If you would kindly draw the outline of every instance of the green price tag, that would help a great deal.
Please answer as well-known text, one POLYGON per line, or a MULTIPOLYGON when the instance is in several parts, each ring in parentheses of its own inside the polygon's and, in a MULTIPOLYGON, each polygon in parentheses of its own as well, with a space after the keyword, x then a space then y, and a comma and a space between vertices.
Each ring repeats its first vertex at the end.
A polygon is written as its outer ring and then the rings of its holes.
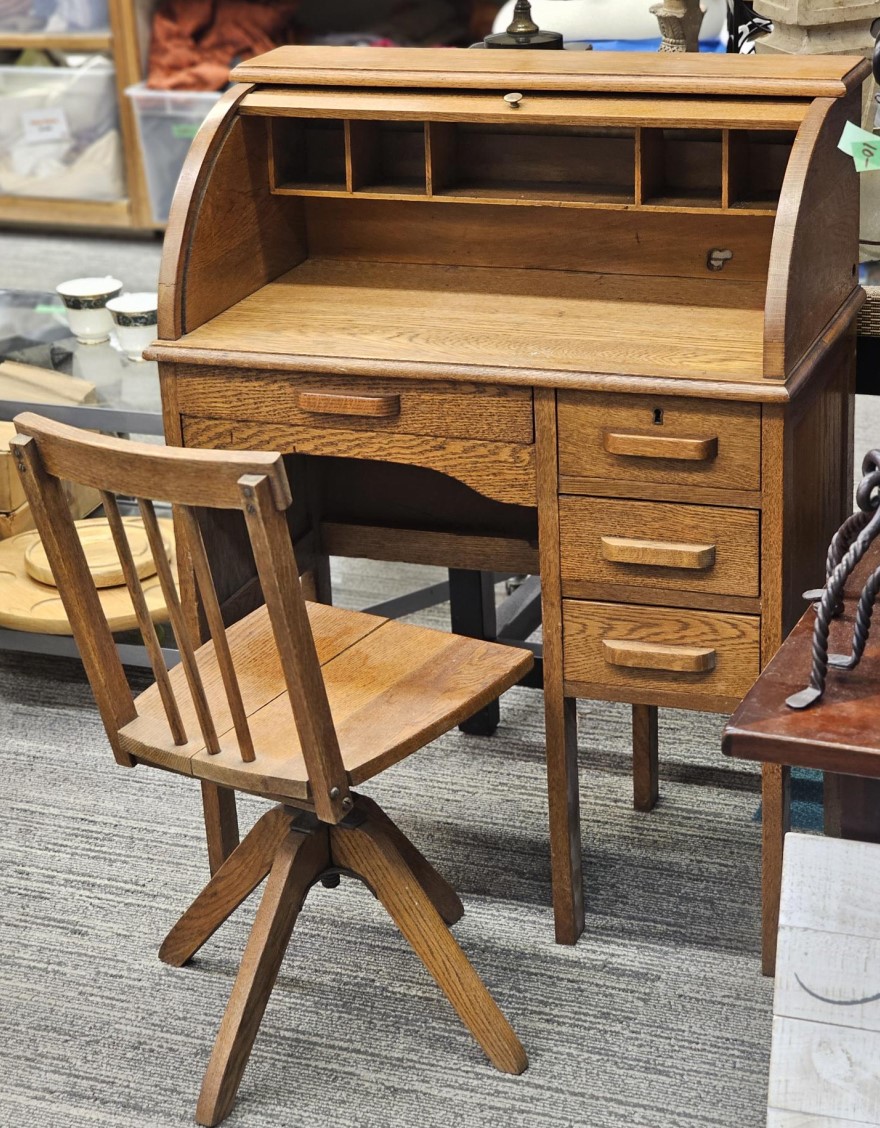
POLYGON ((199 127, 199 123, 189 122, 181 122, 172 124, 172 134, 174 138, 192 140, 197 134, 199 127))
POLYGON ((838 148, 853 158, 858 172, 880 170, 880 136, 862 129, 849 121, 844 129, 838 148))

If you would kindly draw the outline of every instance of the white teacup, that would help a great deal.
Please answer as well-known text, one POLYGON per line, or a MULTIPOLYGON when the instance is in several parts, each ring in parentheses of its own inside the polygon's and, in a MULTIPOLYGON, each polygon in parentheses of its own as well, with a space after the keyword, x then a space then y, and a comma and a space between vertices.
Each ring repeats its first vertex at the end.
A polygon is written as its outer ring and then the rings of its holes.
POLYGON ((55 288, 66 306, 70 329, 79 342, 85 344, 96 344, 108 341, 112 325, 112 319, 106 308, 108 301, 120 294, 123 285, 121 281, 110 276, 73 279, 62 283, 55 288))
POLYGON ((129 359, 139 361, 143 359, 143 352, 157 336, 157 293, 152 292, 118 295, 107 302, 107 307, 114 322, 120 347, 129 359))

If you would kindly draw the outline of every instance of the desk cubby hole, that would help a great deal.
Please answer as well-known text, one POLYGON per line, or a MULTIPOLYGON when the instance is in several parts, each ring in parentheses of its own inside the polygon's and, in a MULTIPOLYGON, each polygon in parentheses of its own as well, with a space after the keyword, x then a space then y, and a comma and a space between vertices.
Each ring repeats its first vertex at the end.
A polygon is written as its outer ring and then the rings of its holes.
POLYGON ((346 157, 345 124, 342 120, 320 119, 277 118, 270 121, 272 180, 273 190, 293 194, 337 193, 346 191, 346 157))
POLYGON ((724 206, 732 209, 774 212, 777 208, 785 175, 796 134, 792 131, 753 131, 732 129, 725 131, 724 175, 724 206))
POLYGON ((500 125, 430 123, 428 128, 429 184, 434 196, 527 203, 598 204, 626 205, 635 202, 635 130, 618 128, 599 129, 558 126, 500 125))
POLYGON ((350 120, 346 124, 346 153, 348 184, 349 191, 356 193, 391 195, 425 195, 427 191, 425 126, 422 122, 350 120))
POLYGON ((637 202, 645 206, 719 209, 722 205, 722 131, 668 128, 641 128, 638 137, 637 170, 637 202))

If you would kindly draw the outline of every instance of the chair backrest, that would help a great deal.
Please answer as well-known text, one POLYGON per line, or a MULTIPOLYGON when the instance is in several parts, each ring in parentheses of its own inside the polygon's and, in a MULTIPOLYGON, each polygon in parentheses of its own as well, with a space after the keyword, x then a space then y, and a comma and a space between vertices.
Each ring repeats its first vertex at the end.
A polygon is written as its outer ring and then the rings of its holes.
POLYGON ((196 512, 197 507, 242 510, 278 651, 316 812, 323 821, 340 822, 352 805, 300 582, 285 513, 292 497, 280 454, 187 450, 149 445, 92 434, 27 412, 15 418, 17 433, 10 444, 46 554, 117 760, 132 763, 118 740, 119 730, 137 717, 136 708, 65 497, 61 482, 68 480, 98 488, 174 743, 181 746, 188 740, 117 503, 117 494, 136 499, 177 643, 199 727, 208 753, 220 752, 218 734, 194 655, 198 643, 180 601, 153 504, 156 499, 172 503, 178 539, 183 538, 211 636, 242 760, 252 761, 256 754, 196 512))

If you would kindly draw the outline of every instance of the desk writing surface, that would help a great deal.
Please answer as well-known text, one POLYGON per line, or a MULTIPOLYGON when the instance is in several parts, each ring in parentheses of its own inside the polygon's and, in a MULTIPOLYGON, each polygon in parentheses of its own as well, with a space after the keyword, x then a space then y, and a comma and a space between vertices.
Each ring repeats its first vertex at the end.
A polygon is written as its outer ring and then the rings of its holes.
POLYGON ((715 379, 761 383, 764 315, 758 286, 733 281, 710 294, 683 279, 632 278, 543 270, 520 270, 357 262, 310 259, 174 343, 184 360, 186 348, 407 362, 544 369, 561 371, 715 379))

